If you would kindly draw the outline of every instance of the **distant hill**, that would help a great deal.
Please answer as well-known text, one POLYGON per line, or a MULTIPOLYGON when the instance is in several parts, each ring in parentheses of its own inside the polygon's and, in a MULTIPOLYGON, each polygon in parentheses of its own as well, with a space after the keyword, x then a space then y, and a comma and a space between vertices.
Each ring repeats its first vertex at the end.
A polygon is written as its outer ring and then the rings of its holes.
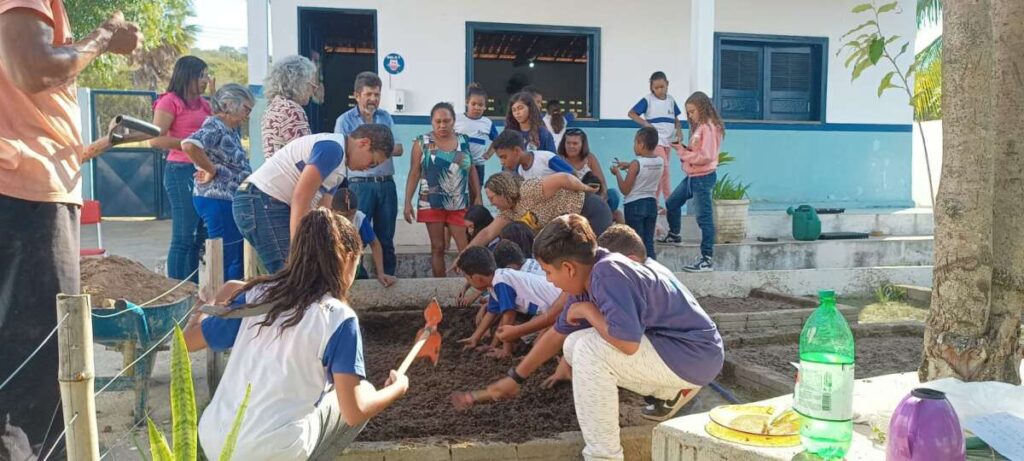
POLYGON ((218 87, 227 83, 238 83, 244 85, 248 85, 247 64, 247 54, 245 49, 239 49, 228 47, 222 47, 217 50, 209 50, 191 49, 189 53, 202 59, 207 62, 210 67, 211 74, 215 77, 218 87))

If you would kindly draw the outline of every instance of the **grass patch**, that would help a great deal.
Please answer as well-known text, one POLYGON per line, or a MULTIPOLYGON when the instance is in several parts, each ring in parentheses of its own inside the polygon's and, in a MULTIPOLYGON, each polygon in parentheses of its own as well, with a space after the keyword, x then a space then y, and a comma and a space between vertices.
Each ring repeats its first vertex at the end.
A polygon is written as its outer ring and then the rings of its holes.
POLYGON ((837 300, 842 304, 860 307, 863 308, 858 319, 859 323, 878 323, 912 321, 925 321, 929 307, 925 304, 909 300, 880 302, 873 298, 844 298, 837 300))

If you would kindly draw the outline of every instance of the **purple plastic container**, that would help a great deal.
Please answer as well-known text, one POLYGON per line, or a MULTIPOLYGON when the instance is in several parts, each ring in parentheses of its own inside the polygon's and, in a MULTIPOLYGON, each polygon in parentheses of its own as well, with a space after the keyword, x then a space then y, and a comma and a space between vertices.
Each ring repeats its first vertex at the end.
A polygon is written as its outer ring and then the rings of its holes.
POLYGON ((902 400, 892 414, 887 439, 886 460, 891 461, 965 461, 965 439, 956 413, 943 392, 918 387, 902 400))

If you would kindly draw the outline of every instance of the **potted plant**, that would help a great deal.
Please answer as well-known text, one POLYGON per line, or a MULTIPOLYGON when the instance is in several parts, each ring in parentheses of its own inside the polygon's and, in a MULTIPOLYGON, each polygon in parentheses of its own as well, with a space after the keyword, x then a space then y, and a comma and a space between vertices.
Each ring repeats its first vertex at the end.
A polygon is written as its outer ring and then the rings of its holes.
MULTIPOLYGON (((716 230, 716 243, 738 243, 743 241, 746 236, 748 210, 750 202, 747 195, 750 184, 746 184, 724 173, 717 181, 712 191, 713 207, 713 214, 716 230)), ((735 158, 723 151, 719 156, 719 166, 733 162, 735 158)))

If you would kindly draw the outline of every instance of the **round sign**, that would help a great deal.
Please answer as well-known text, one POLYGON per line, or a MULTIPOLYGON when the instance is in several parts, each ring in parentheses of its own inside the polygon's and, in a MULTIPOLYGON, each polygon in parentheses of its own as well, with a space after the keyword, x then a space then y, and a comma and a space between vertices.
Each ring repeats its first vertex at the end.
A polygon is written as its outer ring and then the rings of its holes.
POLYGON ((392 75, 396 75, 402 72, 405 66, 404 59, 402 56, 396 53, 390 53, 384 57, 384 62, 383 62, 385 71, 392 75))

